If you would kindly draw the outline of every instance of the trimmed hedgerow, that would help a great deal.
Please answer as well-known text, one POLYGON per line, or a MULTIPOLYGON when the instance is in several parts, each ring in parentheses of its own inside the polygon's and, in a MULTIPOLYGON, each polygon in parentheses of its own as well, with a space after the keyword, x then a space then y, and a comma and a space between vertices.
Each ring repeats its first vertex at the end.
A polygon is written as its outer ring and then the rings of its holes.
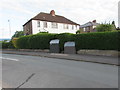
POLYGON ((3 41, 1 42, 0 43, 0 48, 5 49, 9 49, 7 48, 11 49, 14 49, 15 48, 12 42, 13 41, 6 42, 8 41, 3 41), (2 46, 2 47, 1 48, 1 46, 2 46))
POLYGON ((12 43, 15 48, 17 48, 17 42, 18 38, 12 38, 12 43))
POLYGON ((119 39, 120 33, 118 32, 103 32, 99 33, 93 33, 83 34, 79 34, 75 35, 76 48, 77 50, 84 49, 90 49, 105 50, 118 50, 119 49, 118 46, 120 42, 119 43, 120 39, 120 37, 119 39))
POLYGON ((31 35, 20 37, 17 41, 17 47, 21 49, 49 49, 49 45, 50 39, 51 41, 54 37, 54 34, 40 33, 39 34, 31 35))
POLYGON ((16 47, 19 49, 29 49, 30 48, 29 45, 28 41, 29 39, 32 35, 27 35, 29 36, 23 36, 18 39, 16 43, 16 47))
POLYGON ((60 40, 60 50, 63 51, 64 47, 64 43, 68 41, 74 41, 75 40, 74 35, 75 37, 75 34, 67 33, 63 33, 59 34, 56 34, 55 37, 56 38, 60 40))
POLYGON ((116 31, 118 32, 101 32, 82 34, 73 34, 67 33, 57 34, 41 33, 33 35, 26 36, 20 37, 17 41, 17 47, 24 49, 49 49, 49 44, 50 40, 55 39, 59 39, 60 41, 60 50, 63 51, 64 47, 64 43, 68 41, 75 41, 76 45, 76 50, 84 49, 88 49, 105 50, 120 50, 119 48, 120 42, 120 31, 116 31))
POLYGON ((31 49, 49 49, 49 42, 54 38, 54 34, 40 33, 35 35, 30 36, 28 40, 30 50, 31 49))

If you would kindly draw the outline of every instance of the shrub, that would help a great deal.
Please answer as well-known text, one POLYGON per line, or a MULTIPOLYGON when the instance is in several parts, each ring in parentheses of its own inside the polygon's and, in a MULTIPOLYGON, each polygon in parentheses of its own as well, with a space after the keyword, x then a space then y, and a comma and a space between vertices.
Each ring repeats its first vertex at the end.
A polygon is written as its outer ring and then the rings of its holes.
POLYGON ((14 35, 13 34, 12 38, 24 36, 24 32, 22 31, 16 31, 14 35))
POLYGON ((19 48, 17 46, 17 42, 18 38, 13 38, 12 41, 14 47, 17 48, 19 48))
POLYGON ((8 48, 9 44, 9 42, 4 42, 3 40, 2 45, 2 47, 3 49, 8 48))
POLYGON ((13 41, 6 42, 8 41, 2 41, 2 48, 4 49, 13 48, 11 49, 15 48, 12 42, 13 41))
POLYGON ((78 30, 77 29, 76 34, 80 34, 81 32, 80 31, 82 30, 78 30))
POLYGON ((100 32, 110 31, 114 30, 115 27, 111 24, 101 24, 97 26, 96 29, 99 33, 100 32))

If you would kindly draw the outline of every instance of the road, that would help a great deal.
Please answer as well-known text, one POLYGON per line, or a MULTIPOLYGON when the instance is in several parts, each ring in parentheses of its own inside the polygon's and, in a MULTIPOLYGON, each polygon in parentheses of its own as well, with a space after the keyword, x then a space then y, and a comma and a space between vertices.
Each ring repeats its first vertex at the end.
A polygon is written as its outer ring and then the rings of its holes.
POLYGON ((44 57, 32 56, 21 55, 7 54, 3 54, 1 58, 2 58, 2 82, 3 88, 118 88, 118 66, 101 64, 96 63, 84 62, 78 61, 74 61, 62 59, 48 58, 44 57))

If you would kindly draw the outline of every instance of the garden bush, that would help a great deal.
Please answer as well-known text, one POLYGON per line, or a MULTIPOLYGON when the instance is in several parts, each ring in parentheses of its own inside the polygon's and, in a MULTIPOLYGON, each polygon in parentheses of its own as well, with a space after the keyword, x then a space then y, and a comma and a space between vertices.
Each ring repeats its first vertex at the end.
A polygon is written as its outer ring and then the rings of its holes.
POLYGON ((17 46, 17 42, 18 38, 13 38, 12 41, 14 47, 17 48, 19 48, 17 46))
POLYGON ((6 42, 8 41, 3 41, 1 42, 2 46, 2 49, 9 49, 7 48, 11 49, 15 48, 12 42, 13 41, 6 42))

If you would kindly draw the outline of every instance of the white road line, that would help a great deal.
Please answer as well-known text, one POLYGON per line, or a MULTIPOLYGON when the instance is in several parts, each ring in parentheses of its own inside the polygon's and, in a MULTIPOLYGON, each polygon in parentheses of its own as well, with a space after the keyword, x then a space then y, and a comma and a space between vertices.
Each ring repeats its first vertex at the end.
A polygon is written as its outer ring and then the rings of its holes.
POLYGON ((18 59, 8 58, 0 57, 2 59, 15 61, 20 61, 18 59))

